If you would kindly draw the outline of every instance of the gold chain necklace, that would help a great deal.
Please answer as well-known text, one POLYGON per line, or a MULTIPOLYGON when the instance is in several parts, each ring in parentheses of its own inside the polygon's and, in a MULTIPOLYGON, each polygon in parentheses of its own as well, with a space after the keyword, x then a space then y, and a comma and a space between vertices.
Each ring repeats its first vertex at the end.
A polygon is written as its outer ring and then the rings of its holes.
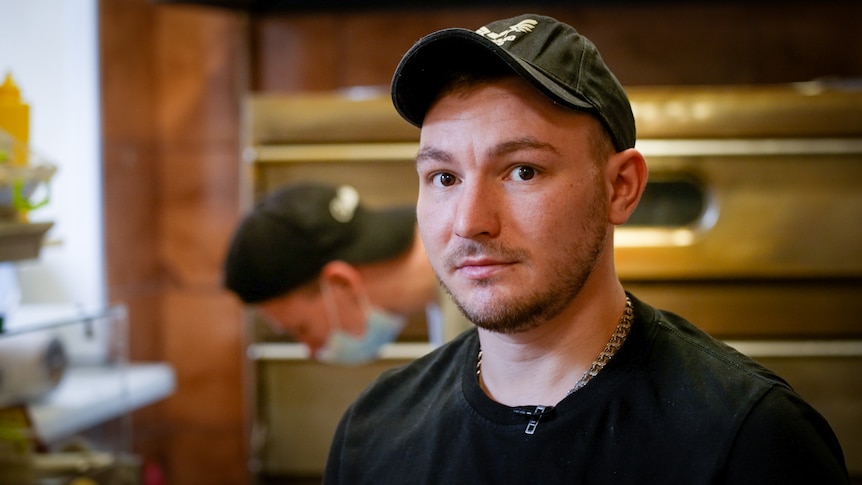
MULTIPOLYGON (((567 393, 567 396, 577 391, 582 388, 603 369, 620 348, 628 335, 632 325, 633 319, 633 306, 629 297, 626 297, 626 308, 612 336, 604 348, 598 356, 592 363, 590 367, 567 393)), ((482 352, 480 347, 477 357, 476 374, 481 385, 481 374, 482 352)))

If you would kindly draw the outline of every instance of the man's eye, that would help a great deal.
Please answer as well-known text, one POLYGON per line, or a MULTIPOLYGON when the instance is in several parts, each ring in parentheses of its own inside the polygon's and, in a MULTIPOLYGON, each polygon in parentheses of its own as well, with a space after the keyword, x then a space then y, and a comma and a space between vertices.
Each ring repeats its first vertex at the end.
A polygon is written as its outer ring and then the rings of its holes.
POLYGON ((533 167, 525 166, 517 166, 511 173, 513 179, 523 181, 530 180, 535 177, 536 171, 533 167))
POLYGON ((455 175, 448 173, 437 173, 432 178, 432 182, 435 186, 442 187, 446 187, 454 185, 456 181, 455 175))

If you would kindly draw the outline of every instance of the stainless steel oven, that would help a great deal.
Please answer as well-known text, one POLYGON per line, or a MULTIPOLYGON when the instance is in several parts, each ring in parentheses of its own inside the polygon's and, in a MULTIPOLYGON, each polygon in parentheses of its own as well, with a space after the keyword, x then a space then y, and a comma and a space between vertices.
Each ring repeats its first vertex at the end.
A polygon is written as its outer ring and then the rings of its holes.
MULTIPOLYGON (((862 149, 862 91, 816 83, 795 85, 637 88, 629 89, 638 126, 638 147, 647 157, 651 177, 642 204, 629 223, 618 229, 615 240, 618 271, 626 287, 655 306, 675 311, 779 372, 827 417, 840 437, 852 475, 862 478, 862 149)), ((419 132, 398 118, 384 91, 355 91, 297 96, 252 96, 246 101, 245 154, 248 202, 285 182, 307 179, 353 184, 372 205, 416 201, 417 182, 412 162, 419 132)), ((267 429, 256 451, 263 474, 313 474, 321 470, 328 441, 340 413, 361 387, 383 368, 404 362, 428 349, 415 343, 399 342, 387 359, 367 369, 333 372, 303 359, 302 349, 293 344, 275 343, 254 330, 249 337, 256 389, 252 397, 258 429, 267 429), (307 436, 319 436, 310 446, 307 436)), ((421 328, 404 339, 422 341, 421 328)))

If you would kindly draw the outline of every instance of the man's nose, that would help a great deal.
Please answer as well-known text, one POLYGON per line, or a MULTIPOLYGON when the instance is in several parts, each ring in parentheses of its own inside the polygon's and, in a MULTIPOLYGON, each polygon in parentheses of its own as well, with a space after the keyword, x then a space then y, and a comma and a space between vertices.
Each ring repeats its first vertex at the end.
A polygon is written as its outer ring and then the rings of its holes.
POLYGON ((463 183, 456 200, 454 231, 458 237, 469 239, 484 238, 492 238, 498 236, 500 227, 499 220, 500 200, 499 195, 492 184, 473 181, 463 183))

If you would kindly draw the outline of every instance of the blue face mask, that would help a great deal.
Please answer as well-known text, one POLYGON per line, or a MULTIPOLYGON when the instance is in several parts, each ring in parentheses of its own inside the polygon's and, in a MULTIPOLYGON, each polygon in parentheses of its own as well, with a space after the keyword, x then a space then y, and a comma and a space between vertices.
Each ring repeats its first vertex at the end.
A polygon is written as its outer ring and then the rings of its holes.
POLYGON ((331 302, 324 291, 325 304, 329 307, 328 313, 331 319, 335 319, 335 328, 331 330, 324 346, 316 352, 315 357, 319 361, 331 364, 348 365, 358 365, 370 362, 378 358, 382 347, 394 341, 404 327, 405 318, 373 307, 367 312, 365 332, 362 336, 355 336, 342 330, 331 302))

